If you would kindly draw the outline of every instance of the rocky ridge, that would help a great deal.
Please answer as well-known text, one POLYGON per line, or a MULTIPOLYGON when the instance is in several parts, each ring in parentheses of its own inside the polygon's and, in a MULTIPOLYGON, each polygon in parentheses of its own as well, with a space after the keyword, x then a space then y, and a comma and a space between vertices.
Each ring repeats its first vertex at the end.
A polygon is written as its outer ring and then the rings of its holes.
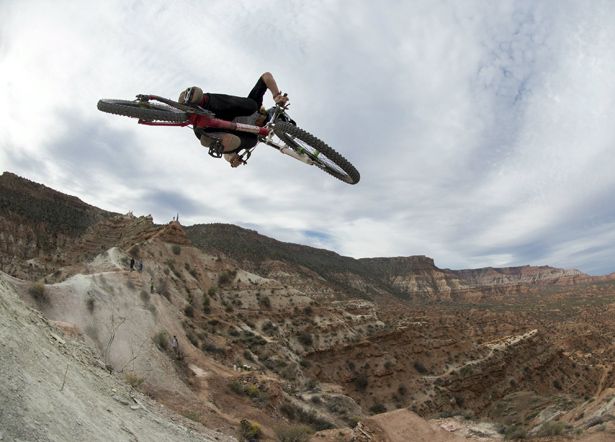
MULTIPOLYGON (((455 271, 437 268, 431 258, 421 256, 356 260, 324 250, 280 242, 236 226, 208 225, 185 227, 174 221, 159 227, 148 217, 102 213, 77 229, 64 229, 65 242, 51 241, 53 248, 34 246, 35 257, 12 255, 12 250, 34 239, 23 233, 42 225, 41 236, 60 229, 57 222, 38 219, 36 213, 10 207, 15 198, 0 196, 6 209, 0 216, 13 237, 0 252, 5 278, 25 302, 62 326, 55 335, 67 343, 79 342, 102 362, 87 362, 112 371, 116 377, 191 420, 230 436, 246 426, 241 421, 258 422, 265 438, 275 438, 281 424, 298 432, 298 425, 308 425, 311 431, 336 427, 345 440, 407 440, 394 431, 419 418, 415 440, 432 433, 432 440, 450 440, 451 433, 486 440, 517 434, 538 436, 549 432, 593 438, 613 435, 615 339, 611 312, 615 311, 615 287, 611 279, 590 277, 579 272, 540 267, 455 271), (169 343, 170 336, 177 336, 182 358, 177 358, 169 343), (131 258, 143 263, 144 272, 130 271, 127 264, 131 258)), ((16 375, 16 365, 5 366, 8 378, 16 375)), ((8 389, 5 394, 17 401, 19 392, 8 389)), ((23 200, 27 202, 32 187, 27 182, 23 200)), ((81 203, 58 198, 56 205, 81 203)), ((9 340, 16 328, 2 328, 9 340)), ((326 440, 327 431, 314 436, 314 440, 326 440)), ((9 175, 13 192, 19 181, 9 175)), ((0 428, 9 418, 0 414, 0 428)), ((11 305, 17 300, 3 294, 11 305)), ((36 192, 49 192, 41 185, 36 192)), ((1 313, 9 318, 12 309, 1 313)))

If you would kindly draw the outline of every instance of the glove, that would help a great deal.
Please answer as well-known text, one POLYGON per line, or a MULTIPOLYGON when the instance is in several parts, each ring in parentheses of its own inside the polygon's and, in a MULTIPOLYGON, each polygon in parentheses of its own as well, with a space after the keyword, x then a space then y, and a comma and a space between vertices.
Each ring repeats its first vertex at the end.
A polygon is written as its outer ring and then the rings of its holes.
POLYGON ((275 96, 274 97, 274 102, 278 105, 282 107, 286 107, 289 99, 287 95, 280 92, 275 96))

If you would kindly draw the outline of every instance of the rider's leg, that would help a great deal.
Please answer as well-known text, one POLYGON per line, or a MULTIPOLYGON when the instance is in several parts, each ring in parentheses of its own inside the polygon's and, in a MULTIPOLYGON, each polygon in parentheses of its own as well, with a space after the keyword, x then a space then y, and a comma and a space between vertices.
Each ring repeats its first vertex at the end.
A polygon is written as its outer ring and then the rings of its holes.
POLYGON ((215 139, 219 139, 222 143, 224 147, 224 152, 230 152, 239 148, 241 143, 241 139, 236 135, 228 133, 222 132, 209 132, 209 133, 201 135, 200 139, 202 146, 209 148, 211 144, 215 139))

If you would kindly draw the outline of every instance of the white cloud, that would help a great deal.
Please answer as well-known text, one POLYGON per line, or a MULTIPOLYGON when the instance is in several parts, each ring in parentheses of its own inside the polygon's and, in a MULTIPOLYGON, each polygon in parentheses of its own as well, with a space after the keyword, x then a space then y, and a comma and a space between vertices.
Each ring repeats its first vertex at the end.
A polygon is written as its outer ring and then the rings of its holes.
POLYGON ((184 222, 233 222, 279 238, 330 247, 341 253, 357 256, 428 254, 443 268, 544 263, 604 273, 615 249, 607 226, 612 226, 615 179, 611 169, 614 162, 615 56, 610 46, 615 39, 615 6, 610 2, 543 1, 391 2, 386 8, 372 2, 235 1, 185 2, 109 2, 86 6, 78 2, 3 1, 0 13, 0 102, 11 104, 0 107, 0 161, 3 167, 109 210, 153 214, 158 223, 169 220, 175 204, 184 222), (95 108, 98 98, 129 98, 144 91, 174 98, 183 87, 196 84, 214 92, 246 94, 262 71, 273 71, 282 90, 290 92, 291 112, 301 126, 326 140, 360 168, 362 181, 350 187, 260 145, 248 167, 235 170, 208 157, 189 129, 143 127, 128 119, 100 113, 95 108))

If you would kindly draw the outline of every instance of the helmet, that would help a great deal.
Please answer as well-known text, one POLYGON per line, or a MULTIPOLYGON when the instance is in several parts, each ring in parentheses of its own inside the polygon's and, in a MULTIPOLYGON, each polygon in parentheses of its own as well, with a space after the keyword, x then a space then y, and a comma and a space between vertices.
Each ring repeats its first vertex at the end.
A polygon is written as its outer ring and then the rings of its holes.
POLYGON ((181 92, 178 101, 181 104, 196 105, 200 105, 202 102, 204 94, 201 88, 196 86, 188 88, 181 92))

